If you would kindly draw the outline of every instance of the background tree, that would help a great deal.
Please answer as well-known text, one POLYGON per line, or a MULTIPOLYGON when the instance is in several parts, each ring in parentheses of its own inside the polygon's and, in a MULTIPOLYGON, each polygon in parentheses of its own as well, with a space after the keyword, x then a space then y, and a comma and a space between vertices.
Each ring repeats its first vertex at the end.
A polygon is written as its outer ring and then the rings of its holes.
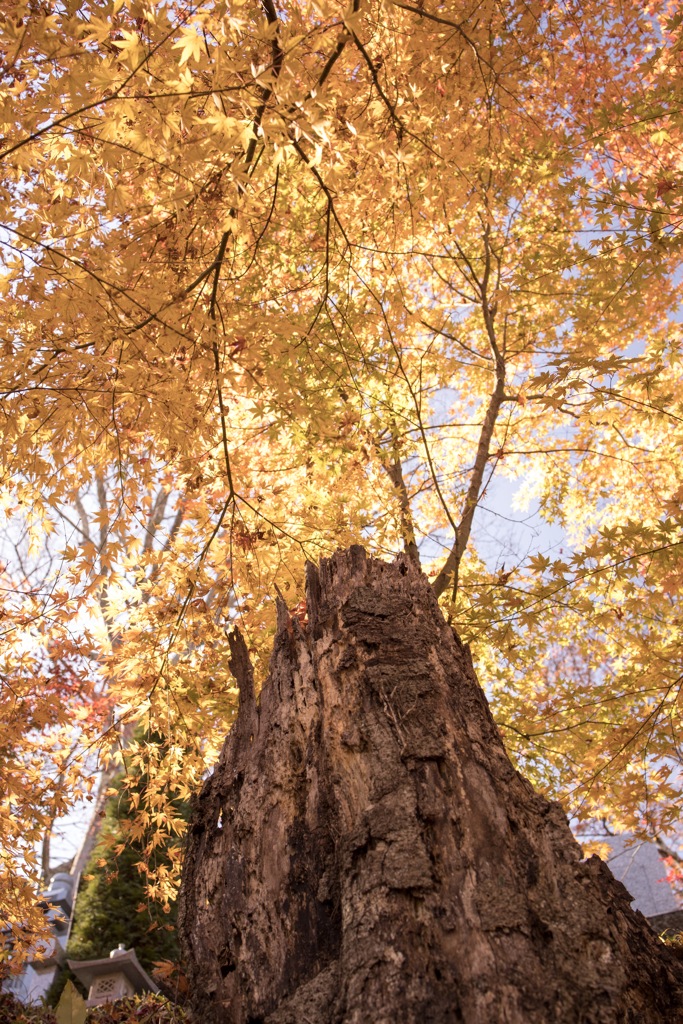
MULTIPOLYGON (((150 900, 144 861, 144 842, 131 837, 131 820, 134 816, 133 803, 142 797, 144 786, 139 780, 134 790, 127 790, 120 777, 110 790, 103 819, 99 823, 98 838, 85 869, 76 899, 73 921, 66 951, 69 958, 77 960, 105 959, 120 943, 128 949, 133 948, 143 967, 151 974, 161 961, 177 964, 179 953, 176 931, 177 909, 174 901, 162 904, 161 900, 150 900)), ((154 874, 161 876, 172 869, 172 856, 178 852, 167 845, 153 857, 151 867, 154 874)), ((70 971, 66 968, 56 977, 47 999, 52 1005, 56 1005, 70 971)))

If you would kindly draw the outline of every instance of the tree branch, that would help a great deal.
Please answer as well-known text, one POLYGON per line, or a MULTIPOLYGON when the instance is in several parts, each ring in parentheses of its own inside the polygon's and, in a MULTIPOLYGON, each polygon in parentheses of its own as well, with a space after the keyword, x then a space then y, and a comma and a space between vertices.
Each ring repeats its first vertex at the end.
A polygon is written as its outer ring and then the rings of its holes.
POLYGON ((456 530, 454 542, 446 561, 432 584, 438 598, 451 582, 454 601, 457 594, 460 565, 469 540, 473 519, 482 491, 485 470, 490 454, 490 446, 499 412, 505 398, 506 368, 504 358, 497 344, 494 321, 495 312, 490 306, 488 295, 491 267, 491 251, 489 241, 489 229, 487 225, 484 235, 486 258, 484 274, 481 283, 481 309, 495 367, 495 386, 490 396, 479 438, 476 455, 459 525, 456 530))
POLYGON ((415 537, 412 514, 410 506, 410 500, 402 468, 396 433, 392 426, 392 461, 388 464, 383 462, 382 464, 396 491, 399 498, 401 531, 405 551, 408 556, 419 568, 421 563, 415 537))

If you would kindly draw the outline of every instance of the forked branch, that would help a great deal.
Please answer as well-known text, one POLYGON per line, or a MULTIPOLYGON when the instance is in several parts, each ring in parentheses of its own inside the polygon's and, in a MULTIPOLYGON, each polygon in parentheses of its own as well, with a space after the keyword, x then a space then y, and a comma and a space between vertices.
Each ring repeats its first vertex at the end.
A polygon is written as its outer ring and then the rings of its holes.
POLYGON ((493 390, 489 398, 481 429, 475 458, 459 524, 456 529, 453 545, 443 566, 432 584, 435 593, 439 597, 450 584, 452 588, 452 600, 456 598, 458 586, 460 565, 470 537, 474 515, 482 493, 485 472, 490 455, 491 443, 501 406, 505 400, 506 367, 505 360, 497 341, 495 329, 495 307, 489 301, 489 287, 492 267, 491 263, 492 253, 488 226, 483 237, 485 252, 485 269, 479 284, 483 319, 494 366, 495 382, 493 390))

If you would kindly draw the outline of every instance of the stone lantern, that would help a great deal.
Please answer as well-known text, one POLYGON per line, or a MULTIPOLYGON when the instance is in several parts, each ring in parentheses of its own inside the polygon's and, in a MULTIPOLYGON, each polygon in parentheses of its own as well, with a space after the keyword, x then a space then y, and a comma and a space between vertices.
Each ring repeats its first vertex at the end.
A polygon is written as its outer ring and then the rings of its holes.
POLYGON ((137 994, 160 991, 158 985, 152 980, 138 961, 134 949, 126 950, 122 944, 106 958, 86 961, 67 960, 68 966, 79 981, 88 991, 87 1006, 95 1006, 111 1002, 137 994))

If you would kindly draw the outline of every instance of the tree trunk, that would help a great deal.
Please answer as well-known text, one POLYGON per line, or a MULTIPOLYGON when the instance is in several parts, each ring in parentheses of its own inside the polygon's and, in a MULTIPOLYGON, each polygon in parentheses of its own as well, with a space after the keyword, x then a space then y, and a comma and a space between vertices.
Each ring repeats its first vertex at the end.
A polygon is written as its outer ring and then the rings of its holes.
POLYGON ((256 704, 246 644, 237 632, 231 639, 232 668, 240 687, 240 711, 214 772, 198 797, 189 834, 180 903, 180 935, 198 1022, 216 1024, 499 1024, 673 1024, 683 1019, 683 964, 652 932, 644 917, 630 908, 628 893, 596 856, 584 862, 560 806, 535 793, 509 763, 468 654, 444 619, 426 579, 405 555, 391 565, 370 559, 356 546, 307 570, 307 625, 291 618, 281 601, 269 677, 256 704))

